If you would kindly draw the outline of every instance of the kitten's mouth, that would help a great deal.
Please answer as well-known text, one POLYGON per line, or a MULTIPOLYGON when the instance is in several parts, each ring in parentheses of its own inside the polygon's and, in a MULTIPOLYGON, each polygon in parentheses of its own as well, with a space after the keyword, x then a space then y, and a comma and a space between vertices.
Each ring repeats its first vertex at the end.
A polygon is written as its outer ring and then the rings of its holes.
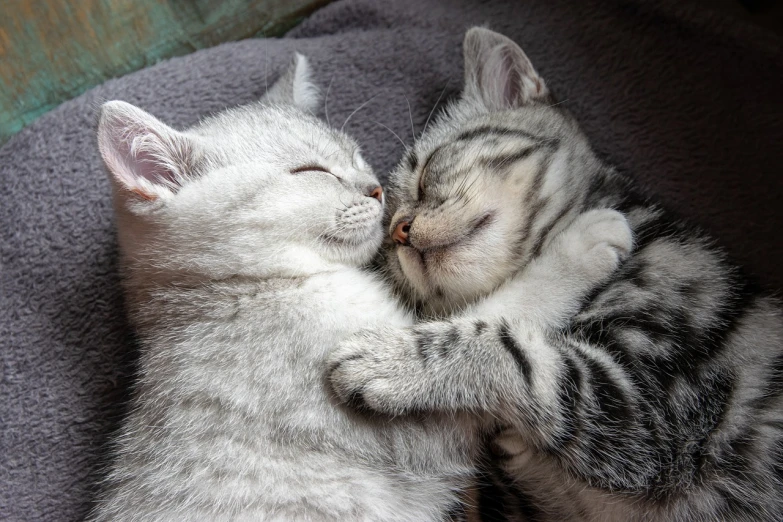
MULTIPOLYGON (((426 248, 417 248, 413 245, 397 245, 397 254, 402 269, 408 279, 421 290, 431 289, 434 283, 430 280, 441 272, 446 276, 445 272, 453 272, 453 268, 446 267, 453 250, 471 240, 494 221, 494 214, 490 212, 484 215, 480 219, 476 220, 469 230, 455 241, 426 248)), ((460 264, 457 258, 456 264, 460 264)))

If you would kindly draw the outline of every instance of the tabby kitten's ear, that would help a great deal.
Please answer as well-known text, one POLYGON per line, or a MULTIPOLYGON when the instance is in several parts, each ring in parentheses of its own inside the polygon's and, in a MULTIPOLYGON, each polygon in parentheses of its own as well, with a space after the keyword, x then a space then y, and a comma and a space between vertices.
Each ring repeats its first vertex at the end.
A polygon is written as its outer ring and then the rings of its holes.
POLYGON ((122 189, 129 191, 146 200, 154 200, 177 192, 181 186, 193 173, 196 161, 195 146, 193 139, 169 127, 141 109, 122 101, 111 101, 102 105, 98 130, 99 150, 115 185, 122 189))
POLYGON ((262 101, 266 103, 285 105, 293 105, 305 110, 313 112, 319 107, 319 98, 318 89, 311 79, 310 69, 307 59, 297 52, 293 61, 287 70, 275 84, 271 86, 262 101))
POLYGON ((463 45, 465 76, 465 86, 463 98, 478 100, 490 111, 513 109, 535 100, 546 100, 550 95, 544 81, 534 69, 530 60, 518 45, 503 35, 481 27, 474 27, 467 31, 463 45))

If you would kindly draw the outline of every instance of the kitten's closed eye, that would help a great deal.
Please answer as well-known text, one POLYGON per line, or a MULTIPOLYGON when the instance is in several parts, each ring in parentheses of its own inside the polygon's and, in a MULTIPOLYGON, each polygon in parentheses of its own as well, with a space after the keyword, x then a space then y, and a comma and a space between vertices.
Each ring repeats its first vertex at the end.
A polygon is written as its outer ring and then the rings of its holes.
POLYGON ((417 200, 420 201, 425 197, 425 189, 424 178, 427 171, 427 168, 435 153, 433 152, 427 159, 423 167, 419 176, 418 183, 417 200))
POLYGON ((321 166, 312 164, 314 165, 306 165, 291 169, 290 174, 296 174, 306 172, 323 172, 331 175, 335 175, 327 169, 321 166))

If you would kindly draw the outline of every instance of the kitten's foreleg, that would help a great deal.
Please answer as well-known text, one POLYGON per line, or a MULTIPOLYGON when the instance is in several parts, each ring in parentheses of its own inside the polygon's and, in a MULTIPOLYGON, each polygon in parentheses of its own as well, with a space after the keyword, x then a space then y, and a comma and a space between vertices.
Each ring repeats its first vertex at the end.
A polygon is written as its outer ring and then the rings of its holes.
POLYGON ((621 213, 607 209, 599 209, 582 213, 562 232, 553 238, 540 255, 529 263, 517 276, 484 299, 468 309, 460 315, 488 320, 506 318, 539 325, 545 329, 555 330, 565 326, 584 304, 584 300, 600 285, 606 282, 616 271, 621 262, 629 255, 633 246, 632 232, 625 218, 621 213))
POLYGON ((526 392, 522 377, 530 379, 531 367, 541 365, 540 372, 557 354, 545 345, 548 333, 560 327, 577 311, 586 295, 614 272, 632 247, 632 235, 624 217, 615 211, 604 209, 583 213, 563 232, 555 237, 544 253, 513 280, 459 317, 445 321, 422 323, 410 329, 391 329, 361 332, 346 341, 330 356, 329 377, 336 392, 344 400, 387 413, 397 414, 414 410, 473 410, 500 413, 504 403, 516 404, 526 392))

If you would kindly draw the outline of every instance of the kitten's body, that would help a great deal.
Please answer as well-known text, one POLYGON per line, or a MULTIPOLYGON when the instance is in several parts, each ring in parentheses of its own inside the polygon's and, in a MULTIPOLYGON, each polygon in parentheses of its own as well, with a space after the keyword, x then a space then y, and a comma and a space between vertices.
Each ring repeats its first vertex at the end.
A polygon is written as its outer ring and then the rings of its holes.
POLYGON ((140 371, 131 410, 116 442, 116 456, 92 519, 140 521, 301 520, 440 520, 455 503, 459 488, 472 473, 478 433, 467 418, 461 421, 437 418, 366 418, 334 402, 324 381, 325 354, 349 334, 363 328, 412 325, 411 317, 398 306, 382 281, 358 268, 372 257, 380 242, 382 205, 377 181, 361 159, 354 142, 292 106, 313 106, 304 59, 299 58, 296 66, 271 90, 266 103, 228 111, 184 132, 174 131, 140 110, 117 101, 103 107, 98 142, 112 176, 128 306, 141 343, 140 371))
POLYGON ((370 325, 410 326, 410 318, 399 309, 379 280, 353 267, 344 267, 311 276, 223 281, 193 288, 159 289, 160 296, 144 303, 146 320, 140 332, 144 348, 142 362, 143 376, 136 391, 139 398, 123 432, 119 457, 111 479, 116 488, 103 510, 103 519, 144 520, 149 517, 163 520, 436 520, 451 507, 456 489, 469 474, 471 432, 460 432, 410 420, 369 419, 334 405, 323 386, 324 359, 330 348, 351 333, 370 325))
MULTIPOLYGON (((483 490, 502 499, 498 511, 483 510, 487 520, 691 521, 783 519, 783 315, 775 301, 753 290, 704 235, 668 217, 662 210, 636 193, 631 183, 597 159, 574 119, 560 106, 554 105, 546 87, 522 51, 509 39, 483 29, 472 29, 465 38, 466 92, 426 133, 392 175, 389 232, 397 244, 388 243, 385 255, 386 270, 401 292, 433 319, 396 335, 363 333, 344 343, 332 358, 348 361, 330 375, 335 389, 342 397, 361 394, 366 406, 380 412, 431 411, 478 411, 492 413, 505 427, 492 444, 494 486, 483 490), (616 209, 626 216, 635 236, 635 250, 613 277, 587 297, 573 314, 556 315, 547 307, 522 306, 530 297, 509 287, 508 281, 523 282, 531 263, 563 271, 551 246, 564 228, 601 209, 616 209), (368 345, 397 364, 367 360, 368 345), (422 365, 416 352, 437 353, 422 365)), ((569 288, 552 280, 552 290, 530 287, 545 299, 569 288)))

